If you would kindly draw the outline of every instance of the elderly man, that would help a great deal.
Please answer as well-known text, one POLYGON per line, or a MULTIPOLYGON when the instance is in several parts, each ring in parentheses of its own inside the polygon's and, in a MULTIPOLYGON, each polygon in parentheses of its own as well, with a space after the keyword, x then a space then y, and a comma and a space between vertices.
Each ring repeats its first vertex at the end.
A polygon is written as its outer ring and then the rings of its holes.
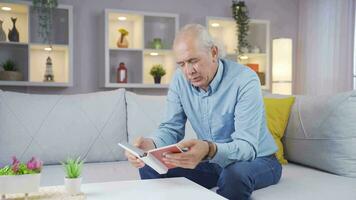
POLYGON ((141 179, 173 177, 185 177, 207 188, 218 186, 217 193, 229 199, 249 199, 253 191, 276 183, 280 180, 282 168, 274 154, 278 150, 267 128, 263 100, 260 87, 260 83, 256 73, 244 66, 228 60, 222 59, 221 51, 203 26, 196 24, 191 24, 183 27, 174 40, 174 50, 177 63, 180 67, 176 71, 168 92, 167 98, 166 117, 157 130, 150 138, 138 138, 134 145, 142 149, 147 150, 176 143, 181 147, 188 148, 188 152, 166 155, 164 162, 178 166, 164 175, 160 175, 130 153, 126 152, 129 161, 136 167, 140 168, 141 179), (188 118, 199 139, 183 140, 185 133, 185 125, 188 118))

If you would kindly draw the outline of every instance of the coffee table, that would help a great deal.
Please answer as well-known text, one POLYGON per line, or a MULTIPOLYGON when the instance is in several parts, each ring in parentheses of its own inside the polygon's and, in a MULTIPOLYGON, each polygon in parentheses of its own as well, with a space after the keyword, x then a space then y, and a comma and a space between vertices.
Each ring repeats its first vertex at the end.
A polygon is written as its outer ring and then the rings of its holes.
POLYGON ((84 184, 82 186, 82 190, 86 195, 88 200, 111 200, 115 199, 126 200, 194 200, 202 199, 217 200, 221 200, 226 199, 221 196, 185 178, 167 178, 163 179, 139 180, 98 183, 84 184))

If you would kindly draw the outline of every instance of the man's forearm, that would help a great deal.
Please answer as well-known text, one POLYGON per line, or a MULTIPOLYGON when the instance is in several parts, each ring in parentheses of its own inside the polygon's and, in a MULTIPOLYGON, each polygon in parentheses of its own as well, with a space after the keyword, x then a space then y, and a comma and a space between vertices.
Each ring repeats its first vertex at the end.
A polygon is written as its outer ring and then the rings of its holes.
POLYGON ((235 140, 229 143, 215 143, 216 147, 215 151, 216 151, 214 156, 212 157, 211 162, 219 164, 222 168, 234 162, 238 161, 242 161, 251 160, 255 158, 256 154, 254 148, 247 141, 241 140, 235 140))

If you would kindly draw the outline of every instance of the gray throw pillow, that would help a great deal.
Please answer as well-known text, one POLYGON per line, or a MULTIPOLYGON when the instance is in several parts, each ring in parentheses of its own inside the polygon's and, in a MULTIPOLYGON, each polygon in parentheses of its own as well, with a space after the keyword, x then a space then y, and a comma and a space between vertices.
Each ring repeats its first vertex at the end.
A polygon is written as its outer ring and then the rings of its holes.
POLYGON ((356 91, 348 92, 334 95, 322 96, 298 96, 293 106, 288 125, 284 138, 285 150, 286 158, 291 161, 313 167, 339 175, 356 178, 356 91))

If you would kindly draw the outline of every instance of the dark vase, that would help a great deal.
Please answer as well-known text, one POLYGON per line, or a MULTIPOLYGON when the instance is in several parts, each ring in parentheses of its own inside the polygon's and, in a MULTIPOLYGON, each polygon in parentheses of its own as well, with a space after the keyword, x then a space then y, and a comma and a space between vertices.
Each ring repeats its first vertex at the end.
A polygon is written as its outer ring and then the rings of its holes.
POLYGON ((0 19, 0 41, 6 41, 6 35, 2 27, 3 23, 2 19, 1 21, 0 19))
POLYGON ((155 78, 154 76, 154 83, 156 84, 160 84, 161 82, 161 77, 160 76, 156 76, 155 78))
POLYGON ((15 42, 19 42, 19 33, 17 29, 16 28, 16 24, 17 18, 12 18, 11 16, 11 19, 13 23, 13 27, 10 31, 9 29, 8 37, 9 41, 15 42))

